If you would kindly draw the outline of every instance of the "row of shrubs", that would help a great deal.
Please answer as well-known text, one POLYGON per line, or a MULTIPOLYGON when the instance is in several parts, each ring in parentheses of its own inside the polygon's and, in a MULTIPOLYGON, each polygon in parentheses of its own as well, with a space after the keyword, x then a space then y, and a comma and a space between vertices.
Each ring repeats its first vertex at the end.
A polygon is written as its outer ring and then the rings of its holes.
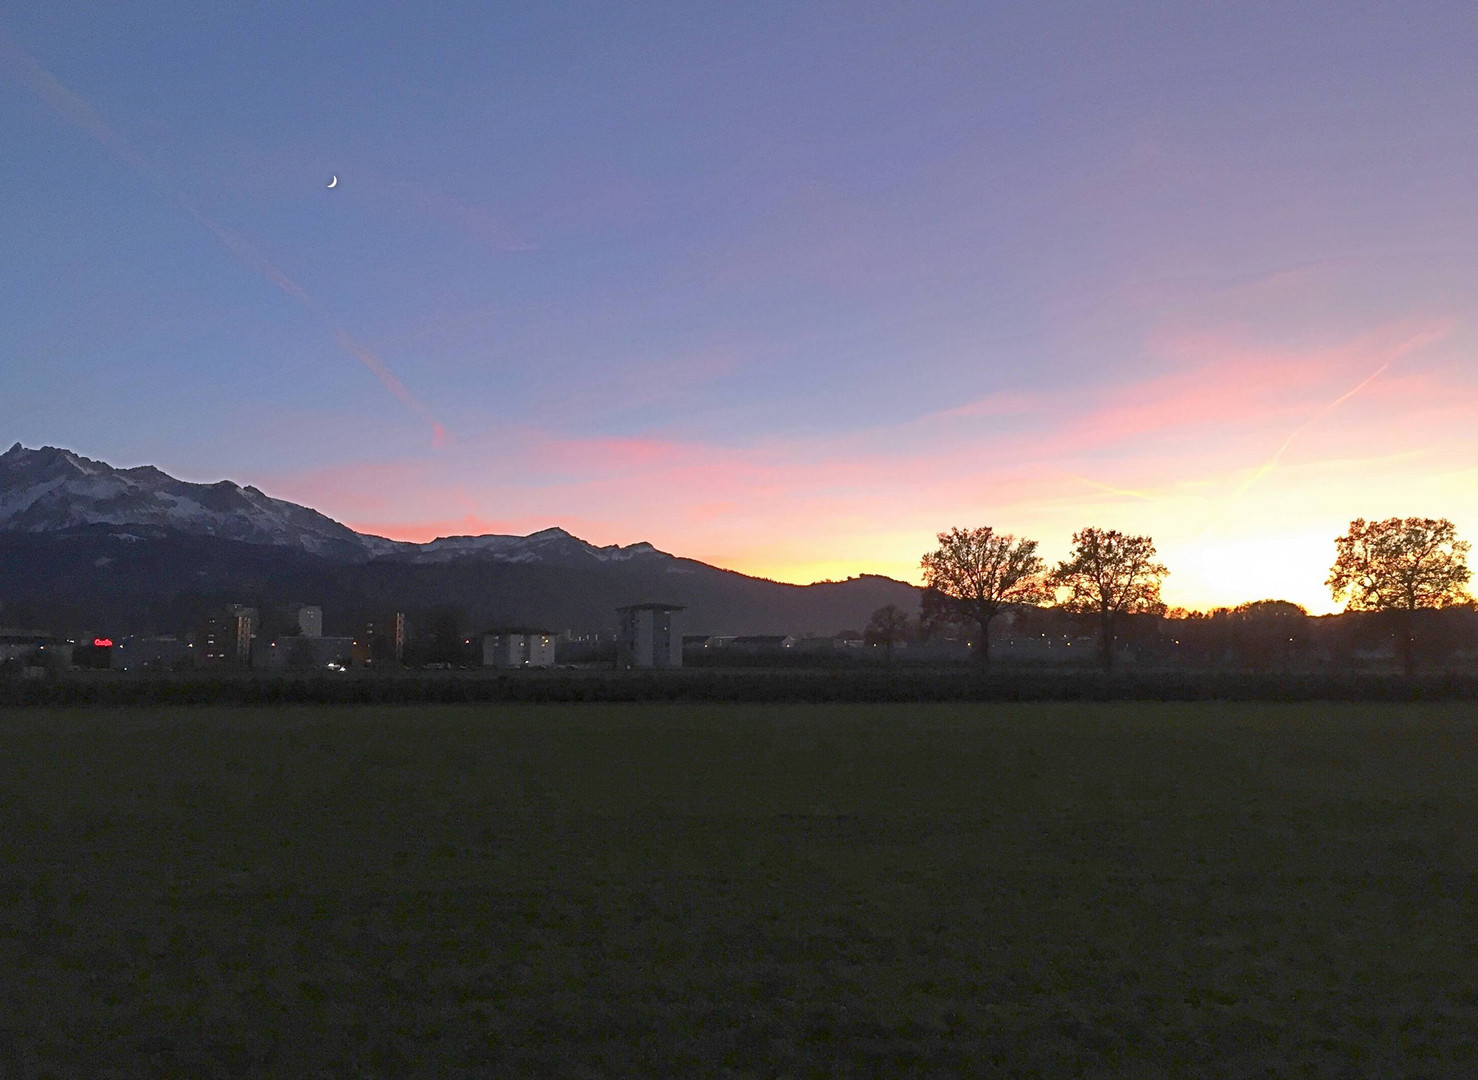
POLYGON ((278 705, 283 704, 433 704, 519 702, 685 702, 796 703, 1076 701, 1478 701, 1478 676, 1453 674, 1421 676, 1279 673, 1133 672, 1111 675, 1093 671, 857 670, 826 671, 522 672, 491 677, 403 674, 356 677, 223 678, 164 676, 115 680, 0 680, 0 706, 110 706, 188 704, 278 705))

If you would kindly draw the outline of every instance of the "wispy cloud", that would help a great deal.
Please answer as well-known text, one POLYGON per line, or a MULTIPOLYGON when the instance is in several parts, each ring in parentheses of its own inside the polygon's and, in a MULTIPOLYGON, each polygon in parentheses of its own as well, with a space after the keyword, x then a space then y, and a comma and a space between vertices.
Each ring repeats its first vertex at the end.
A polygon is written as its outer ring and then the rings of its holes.
POLYGON ((370 197, 410 209, 451 226, 463 234, 474 237, 488 247, 501 252, 525 252, 537 250, 537 245, 518 236, 489 209, 462 201, 427 182, 370 178, 353 178, 352 187, 357 190, 366 189, 370 197))
POLYGON ((0 28, 0 69, 14 81, 33 92, 62 117, 84 131, 114 153, 133 169, 157 182, 163 182, 163 176, 102 120, 84 99, 64 84, 4 31, 0 28))

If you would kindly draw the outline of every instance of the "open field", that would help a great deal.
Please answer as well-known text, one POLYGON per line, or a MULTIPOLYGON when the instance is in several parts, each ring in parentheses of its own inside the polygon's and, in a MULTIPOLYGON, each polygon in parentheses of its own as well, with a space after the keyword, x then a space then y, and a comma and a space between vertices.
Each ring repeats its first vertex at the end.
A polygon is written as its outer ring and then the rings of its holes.
POLYGON ((1453 1077, 1478 1071, 1478 717, 1472 704, 1115 704, 791 706, 647 705, 0 710, 0 1076, 793 1076, 1453 1077))

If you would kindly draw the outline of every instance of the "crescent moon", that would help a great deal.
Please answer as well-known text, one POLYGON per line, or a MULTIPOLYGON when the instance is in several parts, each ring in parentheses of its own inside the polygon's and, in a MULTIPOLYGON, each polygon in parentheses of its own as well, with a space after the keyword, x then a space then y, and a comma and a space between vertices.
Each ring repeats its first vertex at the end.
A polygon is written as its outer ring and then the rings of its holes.
POLYGON ((327 187, 327 188, 331 189, 337 186, 338 180, 337 176, 333 175, 331 180, 327 187))

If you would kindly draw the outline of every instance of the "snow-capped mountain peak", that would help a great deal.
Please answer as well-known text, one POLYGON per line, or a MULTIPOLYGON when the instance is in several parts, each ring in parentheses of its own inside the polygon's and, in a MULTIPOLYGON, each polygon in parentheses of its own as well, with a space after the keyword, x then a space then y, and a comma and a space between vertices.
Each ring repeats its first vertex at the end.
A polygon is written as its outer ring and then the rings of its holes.
POLYGON ((186 483, 150 465, 119 469, 62 448, 44 446, 33 451, 17 443, 0 457, 0 532, 46 533, 97 525, 151 527, 267 545, 293 547, 326 556, 361 560, 383 558, 430 564, 472 557, 502 562, 577 565, 648 557, 672 559, 649 544, 594 546, 555 526, 524 536, 509 535, 453 536, 416 544, 362 534, 310 508, 268 496, 257 487, 224 480, 213 483, 186 483))
POLYGON ((152 526, 261 544, 299 547, 320 554, 346 554, 363 548, 358 533, 316 511, 265 495, 260 490, 225 481, 205 485, 180 481, 151 466, 121 470, 56 446, 30 450, 18 443, 0 457, 0 531, 49 532, 98 524, 152 526))
POLYGON ((478 557, 502 562, 562 564, 615 561, 645 555, 673 558, 644 542, 627 546, 613 545, 598 547, 578 538, 561 528, 552 527, 523 536, 498 534, 443 537, 421 545, 406 545, 397 553, 401 558, 418 563, 445 562, 464 557, 478 557))

